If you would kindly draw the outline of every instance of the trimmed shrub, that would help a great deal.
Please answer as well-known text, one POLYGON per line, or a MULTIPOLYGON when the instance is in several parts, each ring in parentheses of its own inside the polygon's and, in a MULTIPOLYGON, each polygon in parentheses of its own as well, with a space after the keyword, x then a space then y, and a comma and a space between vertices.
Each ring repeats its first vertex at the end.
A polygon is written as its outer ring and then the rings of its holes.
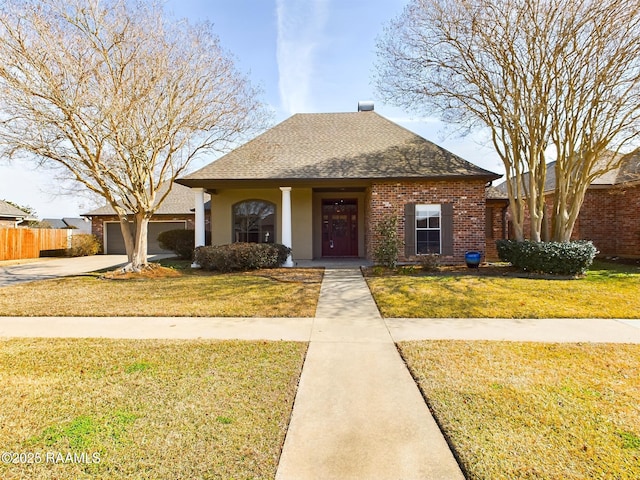
POLYGON ((157 237, 159 244, 162 249, 169 250, 175 253, 180 259, 192 259, 195 246, 195 234, 194 230, 184 229, 176 229, 162 232, 157 237))
POLYGON ((417 262, 421 265, 423 271, 427 271, 431 272, 439 270, 440 260, 439 254, 423 254, 421 255, 417 255, 416 258, 417 262))
POLYGON ((526 271, 563 275, 574 275, 586 273, 598 251, 591 241, 557 242, 539 242, 527 241, 519 242, 511 240, 496 240, 498 255, 502 261, 509 262, 514 266, 526 271))
POLYGON ((379 239, 373 253, 373 257, 377 265, 381 265, 389 268, 393 268, 397 265, 400 248, 402 243, 398 236, 398 217, 395 215, 388 215, 381 220, 377 225, 375 231, 379 239))
POLYGON ((276 268, 285 263, 292 249, 280 244, 250 243, 234 243, 229 245, 198 247, 195 251, 194 259, 203 269, 208 270, 224 272, 253 270, 263 268, 276 268))
POLYGON ((66 255, 72 257, 90 256, 95 255, 101 251, 101 243, 95 235, 87 234, 76 234, 71 237, 71 248, 66 250, 66 255))

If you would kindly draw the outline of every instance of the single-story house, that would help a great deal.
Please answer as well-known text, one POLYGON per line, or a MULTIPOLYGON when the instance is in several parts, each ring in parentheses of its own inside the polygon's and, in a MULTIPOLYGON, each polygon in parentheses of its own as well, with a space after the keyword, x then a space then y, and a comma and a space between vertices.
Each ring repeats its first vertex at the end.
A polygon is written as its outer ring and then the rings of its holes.
POLYGON ((366 108, 350 113, 297 114, 199 170, 177 180, 179 184, 192 188, 196 193, 196 243, 202 246, 204 235, 204 192, 210 194, 211 238, 214 245, 243 241, 282 243, 292 247, 293 260, 354 257, 371 259, 379 240, 378 225, 386 217, 395 216, 398 220, 398 233, 404 244, 400 261, 420 254, 439 253, 444 263, 463 263, 465 252, 471 250, 485 251, 487 224, 485 191, 492 181, 500 177, 469 162, 366 108))
MULTIPOLYGON (((194 194, 191 189, 174 183, 170 193, 150 220, 148 234, 148 254, 170 253, 161 248, 157 240, 158 235, 164 231, 178 229, 195 229, 194 194)), ((119 219, 111 206, 106 205, 81 215, 91 220, 91 233, 97 236, 103 247, 103 254, 125 254, 126 252, 119 219)), ((157 195, 161 196, 166 190, 162 190, 157 195)), ((208 217, 204 222, 208 223, 208 217)))
POLYGON ((41 227, 46 227, 56 229, 71 229, 73 235, 80 234, 91 234, 91 222, 85 217, 81 218, 67 217, 63 218, 46 218, 41 221, 41 227))
MULTIPOLYGON (((596 178, 588 189, 572 234, 572 239, 591 240, 603 256, 640 257, 640 148, 621 157, 618 167, 596 178)), ((552 211, 555 185, 555 161, 547 164, 547 176, 545 184, 547 211, 552 211)), ((506 182, 490 190, 488 196, 488 202, 498 202, 506 197, 506 182)), ((599 161, 605 163, 616 159, 612 155, 606 155, 599 161)), ((501 238, 509 238, 509 229, 507 225, 501 238)))
POLYGON ((0 227, 4 227, 13 228, 17 227, 20 223, 26 220, 31 220, 32 218, 28 213, 18 208, 3 200, 0 200, 0 227))
POLYGON ((574 238, 592 240, 603 256, 640 257, 640 149, 623 156, 619 167, 597 178, 588 189, 573 234, 574 238))

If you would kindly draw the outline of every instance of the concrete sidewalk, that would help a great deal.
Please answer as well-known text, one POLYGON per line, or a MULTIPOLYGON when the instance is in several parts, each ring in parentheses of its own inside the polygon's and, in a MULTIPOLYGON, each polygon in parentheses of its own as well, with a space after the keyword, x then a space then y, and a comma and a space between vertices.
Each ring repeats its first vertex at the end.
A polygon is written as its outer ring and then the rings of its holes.
POLYGON ((276 478, 280 480, 330 479, 438 479, 455 480, 464 478, 451 452, 394 345, 394 341, 428 339, 500 340, 558 342, 611 342, 640 343, 640 320, 566 319, 533 320, 493 319, 382 319, 358 268, 326 269, 315 318, 167 318, 144 317, 129 318, 87 317, 60 318, 54 317, 0 317, 0 337, 55 337, 256 339, 306 341, 310 342, 276 478))
POLYGON ((334 479, 338 480, 359 479, 464 479, 462 473, 398 352, 384 322, 380 316, 366 284, 359 270, 326 270, 309 347, 276 477, 277 480, 334 479))

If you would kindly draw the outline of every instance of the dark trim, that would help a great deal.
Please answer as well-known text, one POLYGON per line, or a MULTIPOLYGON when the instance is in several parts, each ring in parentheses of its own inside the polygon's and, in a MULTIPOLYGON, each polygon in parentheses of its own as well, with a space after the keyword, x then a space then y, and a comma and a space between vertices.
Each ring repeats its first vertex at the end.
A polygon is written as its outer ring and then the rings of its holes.
POLYGON ((405 259, 416 255, 416 234, 415 211, 416 203, 407 203, 404 207, 404 227, 405 259))
POLYGON ((454 252, 453 245, 454 241, 453 208, 453 204, 449 203, 442 203, 441 208, 441 255, 446 256, 453 256, 454 252))

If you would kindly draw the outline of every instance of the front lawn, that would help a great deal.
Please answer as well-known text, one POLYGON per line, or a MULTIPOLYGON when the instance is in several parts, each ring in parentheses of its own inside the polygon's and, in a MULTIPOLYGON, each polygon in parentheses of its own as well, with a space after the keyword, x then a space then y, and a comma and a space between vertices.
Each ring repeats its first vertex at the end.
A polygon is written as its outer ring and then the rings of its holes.
POLYGON ((509 269, 503 274, 496 268, 490 276, 471 271, 416 275, 368 276, 367 281, 382 315, 387 318, 640 318, 640 267, 597 262, 584 278, 565 280, 542 278, 517 278, 509 269))
POLYGON ((601 479, 632 480, 640 478, 640 345, 574 344, 540 344, 528 343, 423 341, 400 343, 399 348, 429 405, 460 460, 469 480, 560 479, 564 480, 601 479))
POLYGON ((185 316, 208 317, 314 317, 322 279, 322 269, 275 269, 245 273, 220 275, 203 272, 182 272, 176 270, 177 277, 128 279, 105 279, 99 274, 34 282, 0 288, 0 316, 185 316))
POLYGON ((150 341, 43 339, 13 339, 0 341, 0 443, 3 456, 0 465, 0 478, 54 479, 59 478, 88 479, 249 479, 274 479, 307 346, 303 343, 281 342, 199 341, 150 341))

